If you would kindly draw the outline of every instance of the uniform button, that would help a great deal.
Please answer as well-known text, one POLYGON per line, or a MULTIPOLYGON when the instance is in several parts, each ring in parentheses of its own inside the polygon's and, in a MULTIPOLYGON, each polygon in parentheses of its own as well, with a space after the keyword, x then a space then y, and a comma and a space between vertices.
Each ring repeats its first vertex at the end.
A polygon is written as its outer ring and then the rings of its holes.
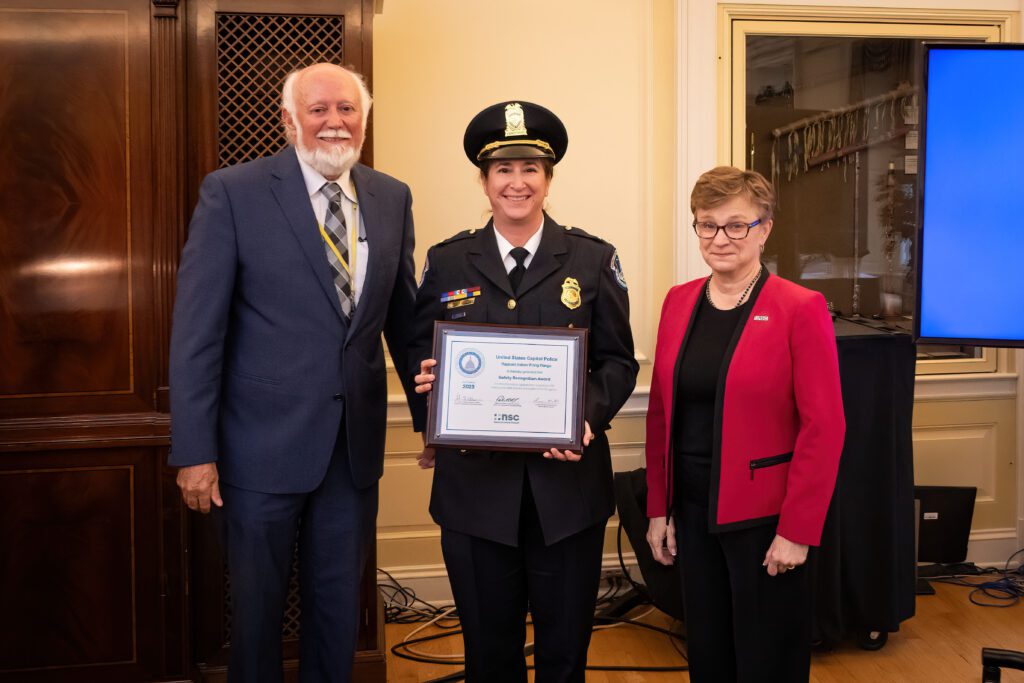
POLYGON ((515 309, 517 304, 515 300, 516 299, 509 299, 507 303, 507 307, 510 311, 511 310, 515 309))
POLYGON ((467 451, 466 449, 460 449, 460 454, 464 455, 468 452, 467 451))
POLYGON ((338 401, 343 401, 344 399, 344 395, 339 393, 332 396, 333 400, 338 401))

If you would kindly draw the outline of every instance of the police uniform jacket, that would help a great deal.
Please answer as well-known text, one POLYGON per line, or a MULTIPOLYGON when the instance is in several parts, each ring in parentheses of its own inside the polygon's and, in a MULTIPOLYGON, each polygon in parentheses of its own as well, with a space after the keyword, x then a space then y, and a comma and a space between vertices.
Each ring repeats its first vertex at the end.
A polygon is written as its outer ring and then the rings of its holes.
MULTIPOLYGON (((716 400, 709 505, 709 531, 719 532, 775 522, 778 534, 795 543, 818 545, 836 480, 845 427, 834 329, 822 295, 766 272, 754 288, 726 352, 716 400)), ((649 518, 671 514, 673 448, 671 442, 677 368, 692 326, 699 297, 704 296, 707 277, 671 288, 665 300, 659 326, 647 420, 646 450, 649 518)))
MULTIPOLYGON (((551 544, 609 518, 614 509, 610 452, 605 433, 613 417, 631 394, 638 371, 629 321, 628 296, 614 246, 577 228, 562 227, 545 214, 542 239, 515 295, 500 256, 492 222, 480 229, 467 230, 431 248, 417 297, 413 340, 408 357, 415 362, 431 357, 434 321, 574 327, 589 329, 585 416, 595 436, 577 463, 546 459, 539 453, 466 451, 438 449, 430 505, 433 520, 444 528, 514 546, 518 543, 519 510, 523 495, 524 477, 528 476, 546 544, 551 544), (450 306, 441 299, 450 291, 480 287, 472 304, 450 306), (569 277, 579 282, 581 304, 574 309, 563 303, 563 286, 569 277)), ((417 432, 424 430, 426 400, 413 410, 417 432)))

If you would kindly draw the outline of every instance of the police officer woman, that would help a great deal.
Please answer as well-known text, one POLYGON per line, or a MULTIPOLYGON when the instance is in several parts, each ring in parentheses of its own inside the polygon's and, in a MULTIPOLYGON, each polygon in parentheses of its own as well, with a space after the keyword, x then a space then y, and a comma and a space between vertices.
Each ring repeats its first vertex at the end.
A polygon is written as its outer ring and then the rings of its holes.
MULTIPOLYGON (((431 346, 435 320, 589 328, 584 450, 580 454, 553 448, 541 454, 450 450, 423 451, 420 466, 435 467, 430 507, 433 519, 440 525, 442 549, 464 633, 467 679, 471 682, 527 681, 524 653, 527 610, 533 618, 537 682, 583 681, 600 571, 605 526, 614 509, 611 460, 605 430, 634 388, 638 368, 629 323, 627 287, 614 246, 579 229, 560 225, 543 211, 554 168, 564 155, 569 141, 563 124, 552 112, 533 103, 503 102, 484 109, 470 123, 463 138, 466 155, 476 165, 494 217, 483 227, 464 231, 430 248, 418 295, 410 359, 421 359, 416 390, 424 396, 433 385, 431 346)), ((417 432, 424 429, 425 409, 414 415, 417 432)))

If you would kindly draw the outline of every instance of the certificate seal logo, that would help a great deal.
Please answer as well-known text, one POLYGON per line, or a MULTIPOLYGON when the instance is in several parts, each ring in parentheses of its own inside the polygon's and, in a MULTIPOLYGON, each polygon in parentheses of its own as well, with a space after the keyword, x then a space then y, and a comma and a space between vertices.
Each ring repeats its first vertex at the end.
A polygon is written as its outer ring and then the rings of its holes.
POLYGON ((470 349, 462 352, 457 359, 457 366, 461 374, 467 377, 473 377, 479 374, 483 370, 484 364, 482 356, 475 350, 470 349))
POLYGON ((577 309, 581 304, 581 290, 578 282, 575 278, 567 277, 562 285, 561 301, 568 309, 577 309))

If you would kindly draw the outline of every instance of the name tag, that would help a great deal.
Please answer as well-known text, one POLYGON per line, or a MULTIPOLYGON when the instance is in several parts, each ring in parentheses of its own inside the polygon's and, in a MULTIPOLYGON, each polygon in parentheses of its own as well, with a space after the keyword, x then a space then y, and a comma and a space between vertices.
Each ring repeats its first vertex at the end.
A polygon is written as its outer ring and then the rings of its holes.
POLYGON ((754 321, 767 321, 769 320, 769 316, 767 315, 755 315, 753 318, 754 321))

